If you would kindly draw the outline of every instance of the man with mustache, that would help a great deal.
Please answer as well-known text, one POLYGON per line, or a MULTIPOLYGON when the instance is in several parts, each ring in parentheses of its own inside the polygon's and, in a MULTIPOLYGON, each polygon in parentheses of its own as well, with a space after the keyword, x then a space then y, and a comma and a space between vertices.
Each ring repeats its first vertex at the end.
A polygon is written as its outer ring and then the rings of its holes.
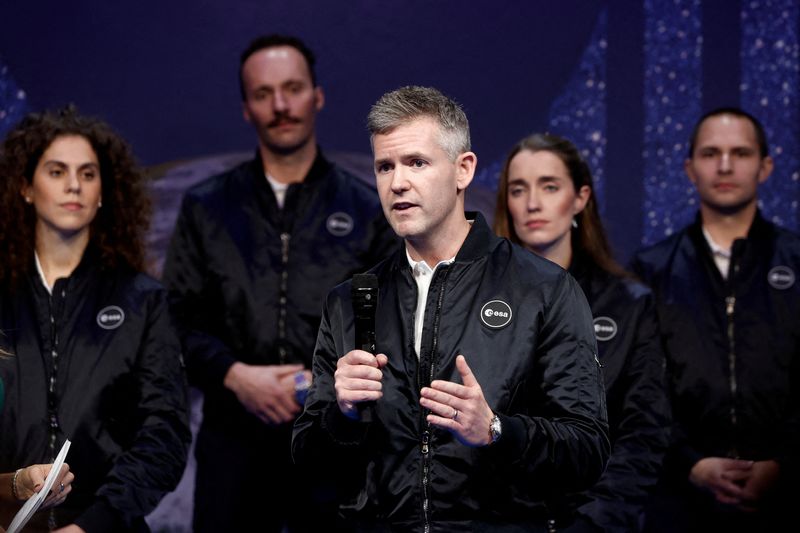
POLYGON ((204 416, 195 447, 198 466, 195 493, 194 531, 283 531, 322 530, 328 521, 324 506, 329 494, 315 482, 318 477, 293 468, 289 450, 291 426, 302 406, 311 375, 309 370, 324 297, 333 286, 381 260, 395 244, 374 189, 325 159, 316 143, 315 120, 324 103, 324 94, 315 77, 313 53, 297 38, 271 34, 255 39, 241 55, 240 82, 244 119, 253 125, 259 142, 256 158, 190 189, 186 194, 167 258, 164 276, 182 332, 190 381, 204 392, 204 416))
POLYGON ((737 108, 722 108, 707 113, 698 122, 691 137, 685 171, 698 192, 700 208, 695 222, 667 239, 637 254, 633 268, 654 290, 667 361, 674 421, 672 450, 667 455, 662 482, 647 519, 649 531, 781 531, 797 493, 800 440, 800 336, 800 284, 796 283, 800 264, 800 237, 764 219, 758 208, 757 190, 774 169, 763 126, 753 116, 737 108))

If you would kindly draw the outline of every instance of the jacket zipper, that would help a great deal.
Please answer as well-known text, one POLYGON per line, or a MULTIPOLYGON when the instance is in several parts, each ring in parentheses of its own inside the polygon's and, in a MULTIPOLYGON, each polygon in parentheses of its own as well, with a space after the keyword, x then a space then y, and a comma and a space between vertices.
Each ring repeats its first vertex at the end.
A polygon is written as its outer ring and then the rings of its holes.
MULTIPOLYGON (((58 350, 59 340, 58 330, 53 309, 55 304, 52 294, 49 299, 49 312, 51 347, 52 369, 48 382, 48 413, 50 461, 54 463, 56 456, 56 443, 59 426, 57 411, 56 389, 59 358, 58 350)), ((54 509, 50 509, 48 516, 48 527, 52 530, 56 528, 55 514, 54 509)), ((65 289, 61 289, 61 300, 58 307, 63 307, 66 294, 65 289)))
POLYGON ((732 402, 730 408, 730 414, 731 422, 735 427, 737 424, 737 414, 735 402, 735 398, 738 387, 736 376, 736 359, 734 333, 734 315, 736 298, 733 294, 726 298, 727 332, 729 347, 728 361, 729 365, 729 385, 732 398, 732 402))
POLYGON ((286 322, 288 294, 288 265, 289 255, 290 233, 284 232, 280 234, 281 244, 281 262, 282 268, 279 295, 278 341, 278 352, 280 364, 286 364, 287 352, 285 343, 286 335, 286 322))
MULTIPOLYGON (((738 422, 738 415, 736 405, 736 401, 738 390, 738 385, 736 369, 737 358, 736 356, 735 333, 735 323, 734 318, 736 307, 736 299, 734 287, 734 282, 739 269, 738 266, 738 258, 734 256, 729 269, 729 273, 730 279, 728 280, 729 294, 725 299, 726 306, 727 328, 726 328, 728 344, 729 387, 731 395, 731 402, 729 412, 730 419, 735 435, 738 422)), ((730 453, 734 457, 738 457, 737 447, 734 439, 734 444, 730 453)))
MULTIPOLYGON (((429 516, 430 508, 429 479, 430 466, 431 430, 430 423, 425 420, 425 411, 424 409, 422 415, 425 428, 422 433, 421 442, 421 449, 423 464, 422 486, 423 492, 423 507, 424 533, 430 533, 430 520, 429 516)), ((438 345, 438 337, 441 312, 449 267, 443 267, 443 277, 437 298, 437 302, 434 317, 433 334, 432 345, 429 358, 430 362, 427 384, 428 385, 432 382, 435 372, 434 357, 436 353, 438 345)))

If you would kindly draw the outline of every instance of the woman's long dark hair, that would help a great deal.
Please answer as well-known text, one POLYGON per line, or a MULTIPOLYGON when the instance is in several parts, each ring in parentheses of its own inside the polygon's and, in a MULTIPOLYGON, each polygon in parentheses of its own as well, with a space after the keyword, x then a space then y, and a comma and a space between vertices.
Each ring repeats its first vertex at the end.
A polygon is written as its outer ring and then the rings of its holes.
POLYGON ((628 275, 625 271, 614 259, 604 228, 600 219, 593 189, 592 175, 587 165, 572 142, 556 135, 536 133, 523 139, 513 147, 506 159, 501 172, 494 218, 494 230, 500 236, 509 238, 513 242, 524 245, 516 234, 508 207, 508 193, 509 169, 511 160, 524 149, 533 152, 546 151, 555 155, 563 162, 567 169, 576 193, 584 186, 588 186, 592 192, 583 210, 574 217, 578 227, 571 232, 571 240, 573 255, 582 254, 592 261, 600 268, 613 275, 624 276, 628 275))
POLYGON ((97 119, 80 115, 72 105, 60 111, 28 114, 8 135, 0 148, 0 259, 0 284, 15 285, 31 267, 35 246, 36 213, 34 207, 24 201, 22 193, 25 187, 32 184, 34 172, 42 155, 56 138, 63 136, 81 136, 90 143, 98 159, 102 186, 102 204, 90 226, 90 244, 99 251, 101 265, 108 268, 126 266, 142 272, 145 267, 145 253, 144 236, 149 223, 150 203, 142 175, 135 163, 129 145, 104 122, 97 119))

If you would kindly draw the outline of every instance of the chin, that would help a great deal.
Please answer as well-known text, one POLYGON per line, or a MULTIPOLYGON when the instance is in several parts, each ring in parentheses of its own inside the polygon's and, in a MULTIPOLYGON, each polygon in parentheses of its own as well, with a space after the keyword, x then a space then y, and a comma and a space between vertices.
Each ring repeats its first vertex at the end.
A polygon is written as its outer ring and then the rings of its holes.
POLYGON ((538 255, 542 255, 550 248, 554 245, 555 241, 553 240, 549 240, 545 241, 541 240, 536 240, 534 241, 522 241, 522 246, 533 253, 538 255))
POLYGON ((405 239, 413 239, 422 235, 422 232, 419 228, 409 227, 409 225, 405 223, 399 223, 395 224, 391 224, 394 231, 400 238, 405 239))
POLYGON ((269 150, 276 153, 286 155, 297 152, 308 144, 309 144, 310 138, 301 138, 299 139, 271 139, 264 144, 269 148, 269 150))

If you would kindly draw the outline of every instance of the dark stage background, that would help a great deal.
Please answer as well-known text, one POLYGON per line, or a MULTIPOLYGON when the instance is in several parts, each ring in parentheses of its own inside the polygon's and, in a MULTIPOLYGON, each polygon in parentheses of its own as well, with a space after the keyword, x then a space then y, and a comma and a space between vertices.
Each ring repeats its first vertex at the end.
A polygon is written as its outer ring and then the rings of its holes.
MULTIPOLYGON (((295 34, 307 41, 318 57, 318 77, 328 100, 318 120, 320 143, 328 154, 369 178, 369 145, 364 126, 367 109, 382 93, 405 84, 434 85, 462 103, 471 121, 474 148, 479 158, 478 176, 467 202, 490 215, 498 169, 510 145, 529 132, 547 130, 573 138, 595 172, 597 195, 616 250, 623 262, 642 244, 655 242, 689 222, 696 209, 695 195, 681 168, 690 128, 701 112, 722 105, 739 105, 764 120, 776 161, 776 171, 760 192, 766 217, 797 230, 800 183, 800 65, 798 39, 800 3, 795 0, 566 0, 554 1, 364 0, 277 0, 92 2, 77 0, 70 2, 6 2, 0 5, 0 136, 27 111, 58 107, 73 101, 84 112, 104 117, 131 142, 140 161, 152 169, 157 210, 151 242, 156 274, 182 191, 188 184, 248 156, 255 146, 253 133, 241 118, 237 80, 238 54, 255 34, 273 32, 295 34)), ((189 479, 151 520, 156 530, 182 530, 186 523, 189 479)))

